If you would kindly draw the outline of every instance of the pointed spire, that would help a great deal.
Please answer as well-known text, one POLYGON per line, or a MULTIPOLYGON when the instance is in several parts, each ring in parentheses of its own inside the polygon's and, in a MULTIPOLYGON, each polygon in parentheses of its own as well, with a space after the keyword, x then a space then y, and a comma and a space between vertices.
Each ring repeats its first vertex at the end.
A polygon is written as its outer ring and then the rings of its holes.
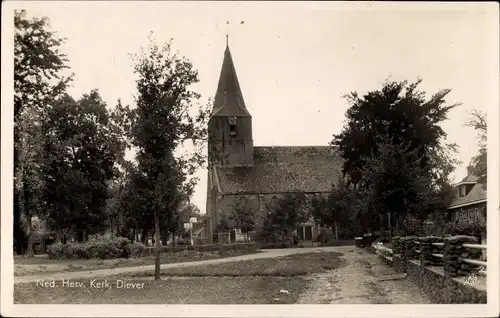
POLYGON ((214 100, 213 112, 212 116, 225 116, 248 117, 252 117, 246 108, 241 90, 228 44, 228 34, 226 34, 226 47, 217 90, 214 100))

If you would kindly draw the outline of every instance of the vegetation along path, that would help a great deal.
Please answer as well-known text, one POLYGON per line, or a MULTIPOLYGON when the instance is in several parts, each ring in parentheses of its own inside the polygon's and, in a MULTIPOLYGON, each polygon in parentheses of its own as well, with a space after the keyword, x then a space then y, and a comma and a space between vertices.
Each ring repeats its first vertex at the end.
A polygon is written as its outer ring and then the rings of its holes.
MULTIPOLYGON (((179 263, 164 264, 160 265, 162 270, 166 269, 191 266, 214 264, 265 258, 272 258, 302 253, 337 251, 340 247, 312 247, 310 248, 297 248, 264 250, 260 253, 243 255, 234 257, 215 259, 200 261, 195 261, 179 263)), ((154 270, 154 265, 145 265, 141 266, 136 266, 120 267, 109 269, 104 269, 81 271, 58 273, 49 273, 37 275, 22 276, 18 276, 14 278, 15 283, 24 283, 35 282, 41 279, 53 279, 57 280, 62 279, 70 279, 85 278, 102 277, 154 270)))

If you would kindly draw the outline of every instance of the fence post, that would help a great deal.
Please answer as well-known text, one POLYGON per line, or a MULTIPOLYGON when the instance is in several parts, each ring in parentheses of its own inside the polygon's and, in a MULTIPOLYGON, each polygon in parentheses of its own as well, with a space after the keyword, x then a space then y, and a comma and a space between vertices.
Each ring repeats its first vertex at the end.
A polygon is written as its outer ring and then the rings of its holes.
POLYGON ((435 236, 428 236, 420 238, 420 257, 421 265, 426 266, 443 266, 443 259, 438 257, 433 256, 432 254, 443 254, 443 246, 434 245, 433 243, 442 243, 442 238, 435 236))
POLYGON ((417 238, 414 236, 408 236, 404 238, 404 245, 403 250, 404 248, 405 259, 407 260, 416 258, 417 254, 415 251, 415 249, 417 245, 417 238))
POLYGON ((405 273, 407 272, 408 252, 407 248, 409 247, 407 241, 411 239, 411 237, 402 237, 398 240, 399 246, 400 251, 401 255, 401 270, 404 274, 405 273))
POLYGON ((393 254, 401 254, 400 239, 400 237, 398 236, 394 237, 393 237, 391 241, 391 247, 393 251, 393 254))
POLYGON ((467 276, 477 268, 477 265, 469 264, 462 261, 463 258, 473 258, 481 256, 481 250, 474 250, 463 247, 462 244, 467 243, 474 244, 478 243, 477 238, 472 236, 458 235, 456 236, 452 236, 444 238, 444 268, 445 274, 452 277, 461 276, 467 276))

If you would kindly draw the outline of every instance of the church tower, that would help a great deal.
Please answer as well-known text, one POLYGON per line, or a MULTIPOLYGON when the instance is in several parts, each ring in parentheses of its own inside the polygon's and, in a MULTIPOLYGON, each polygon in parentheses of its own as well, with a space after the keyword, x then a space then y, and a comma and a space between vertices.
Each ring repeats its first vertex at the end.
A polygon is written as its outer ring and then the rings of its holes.
POLYGON ((208 124, 208 152, 210 164, 228 167, 243 166, 253 166, 253 160, 252 117, 246 108, 245 104, 228 44, 227 45, 224 54, 223 62, 217 89, 215 96, 212 114, 208 124))

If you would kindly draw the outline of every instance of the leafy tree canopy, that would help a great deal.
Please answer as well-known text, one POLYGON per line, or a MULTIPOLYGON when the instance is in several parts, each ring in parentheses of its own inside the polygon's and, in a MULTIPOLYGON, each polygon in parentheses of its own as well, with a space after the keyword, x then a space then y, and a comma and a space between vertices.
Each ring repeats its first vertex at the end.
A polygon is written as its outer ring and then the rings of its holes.
POLYGON ((239 228, 243 233, 247 233, 255 229, 255 221, 256 213, 255 209, 251 206, 246 198, 242 197, 235 202, 231 207, 229 215, 229 220, 234 228, 239 228))
POLYGON ((89 234, 101 231, 106 224, 107 217, 105 207, 106 201, 109 197, 108 188, 109 182, 119 175, 115 163, 123 156, 125 146, 122 142, 118 126, 96 89, 76 101, 67 95, 54 104, 48 112, 48 116, 50 125, 46 125, 46 136, 44 144, 45 159, 43 164, 45 201, 48 207, 49 223, 54 230, 70 232, 85 232, 89 234))
POLYGON ((478 182, 486 188, 487 184, 487 128, 486 113, 476 110, 471 113, 471 118, 466 122, 466 126, 470 127, 475 129, 478 137, 479 153, 472 158, 468 168, 469 172, 478 177, 478 182))
POLYGON ((397 145, 404 144, 409 151, 415 150, 420 159, 420 166, 430 172, 434 167, 431 163, 433 156, 442 151, 443 146, 442 141, 447 135, 439 125, 447 118, 448 112, 459 104, 447 105, 444 98, 450 93, 449 89, 439 91, 429 99, 424 98, 426 93, 417 89, 422 80, 418 80, 414 83, 389 81, 379 90, 370 92, 361 97, 356 91, 346 96, 350 106, 346 113, 346 123, 341 133, 334 136, 331 144, 336 147, 344 159, 343 172, 346 177, 348 185, 365 186, 362 181, 362 176, 366 163, 365 158, 379 155, 379 144, 386 143, 397 145))
POLYGON ((389 214, 392 228, 403 221, 408 213, 421 222, 431 213, 437 209, 444 209, 449 202, 451 190, 449 176, 458 162, 454 157, 457 145, 444 143, 446 135, 440 125, 447 117, 448 111, 459 104, 446 105, 445 98, 451 90, 443 90, 435 94, 429 99, 425 99, 425 92, 417 90, 420 80, 412 84, 405 82, 387 82, 381 90, 370 92, 361 97, 355 92, 347 96, 351 106, 346 113, 347 121, 341 133, 335 136, 331 144, 336 147, 345 160, 343 170, 348 186, 353 186, 360 194, 356 204, 360 209, 358 216, 364 229, 375 229, 386 226, 379 216, 389 214))
POLYGON ((14 16, 14 172, 15 176, 14 199, 14 238, 17 254, 21 253, 25 239, 28 238, 28 255, 33 255, 31 240, 31 218, 35 215, 41 215, 44 209, 40 194, 42 185, 40 173, 41 147, 44 137, 42 125, 47 119, 46 114, 46 109, 62 96, 72 79, 72 75, 63 77, 64 70, 68 68, 66 55, 59 51, 64 39, 58 37, 50 28, 48 18, 28 18, 25 10, 16 10, 14 16), (27 220, 27 235, 26 237, 21 222, 21 216, 27 220))

